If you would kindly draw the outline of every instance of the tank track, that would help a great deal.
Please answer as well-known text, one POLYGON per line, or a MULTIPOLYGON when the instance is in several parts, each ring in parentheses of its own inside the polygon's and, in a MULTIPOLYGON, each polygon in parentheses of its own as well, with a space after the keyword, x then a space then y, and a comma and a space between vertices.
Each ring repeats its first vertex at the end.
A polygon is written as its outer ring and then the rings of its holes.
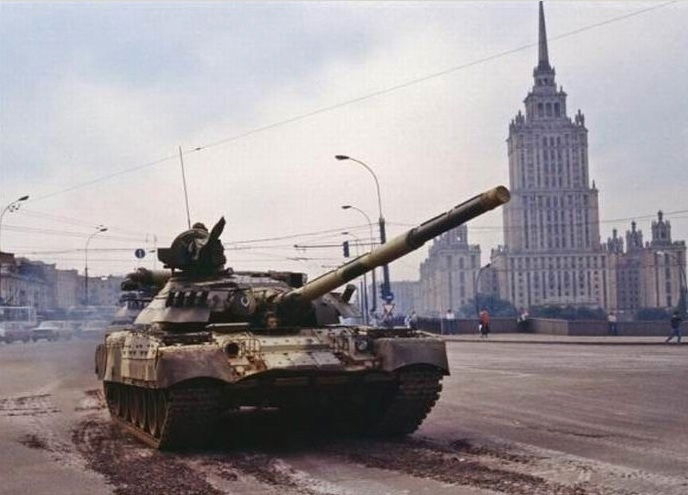
POLYGON ((177 449, 206 446, 209 442, 220 412, 220 390, 218 386, 197 384, 165 389, 152 389, 119 383, 104 382, 104 391, 109 411, 114 422, 149 446, 158 449, 177 449))
POLYGON ((407 370, 403 370, 398 373, 398 386, 396 392, 392 395, 388 404, 376 421, 369 425, 368 433, 377 436, 391 436, 411 434, 419 427, 438 399, 442 386, 440 382, 443 376, 439 370, 424 368, 413 368, 407 370))

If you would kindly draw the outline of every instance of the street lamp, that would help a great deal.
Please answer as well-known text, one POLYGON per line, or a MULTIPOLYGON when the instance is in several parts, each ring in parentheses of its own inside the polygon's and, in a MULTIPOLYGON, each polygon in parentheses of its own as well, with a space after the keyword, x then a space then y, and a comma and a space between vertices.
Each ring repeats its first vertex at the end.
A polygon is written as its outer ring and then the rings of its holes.
MULTIPOLYGON (((360 306, 364 324, 368 324, 368 314, 367 281, 367 274, 363 273, 362 277, 360 295, 360 306)), ((356 251, 356 255, 358 258, 360 254, 359 250, 359 246, 361 243, 359 237, 349 232, 342 232, 342 235, 351 237, 355 240, 356 251)))
POLYGON ((98 234, 107 231, 108 229, 100 224, 96 229, 88 238, 86 242, 84 251, 85 259, 85 266, 84 273, 85 277, 84 284, 84 304, 88 305, 89 301, 88 282, 89 279, 88 274, 88 247, 91 240, 98 234))
MULTIPOLYGON (((372 168, 365 163, 357 159, 344 155, 336 155, 335 158, 340 161, 344 161, 349 160, 359 164, 365 168, 372 176, 375 182, 378 202, 380 241, 383 245, 386 241, 385 221, 382 210, 381 196, 379 182, 377 177, 372 168)), ((388 301, 393 301, 393 295, 390 289, 390 284, 389 269, 386 263, 383 267, 383 284, 381 297, 388 301)))
POLYGON ((686 313, 686 305, 687 301, 686 299, 688 291, 688 281, 686 278, 686 274, 684 265, 678 253, 663 251, 659 250, 654 253, 659 256, 664 255, 675 259, 679 269, 679 299, 677 309, 683 317, 686 313))
POLYGON ((479 296, 478 285, 483 271, 491 266, 491 262, 486 264, 479 269, 474 282, 474 299, 476 312, 476 316, 479 317, 480 311, 479 313, 478 294, 479 296))
MULTIPOLYGON (((342 205, 341 208, 345 210, 349 209, 354 210, 358 212, 364 216, 367 222, 369 228, 370 242, 370 250, 373 251, 375 242, 374 241, 373 228, 372 223, 369 216, 361 209, 355 206, 351 205, 342 205)), ((372 304, 371 311, 376 311, 376 271, 374 268, 371 272, 372 280, 372 304)))
MULTIPOLYGON (((8 212, 13 212, 17 211, 21 207, 21 203, 29 199, 29 195, 24 195, 16 200, 11 202, 5 206, 0 214, 0 241, 1 237, 2 222, 4 215, 8 212)), ((2 253, 1 242, 0 244, 0 304, 5 302, 2 295, 2 253)))

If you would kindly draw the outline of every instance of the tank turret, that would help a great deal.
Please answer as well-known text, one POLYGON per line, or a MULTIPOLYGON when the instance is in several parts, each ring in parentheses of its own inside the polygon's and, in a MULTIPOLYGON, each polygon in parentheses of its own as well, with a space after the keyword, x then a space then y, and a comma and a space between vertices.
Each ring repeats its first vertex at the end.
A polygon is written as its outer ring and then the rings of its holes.
MULTIPOLYGON (((170 248, 159 250, 158 257, 173 274, 153 301, 137 318, 136 323, 143 325, 156 323, 165 330, 184 331, 194 326, 190 323, 245 323, 252 327, 264 326, 267 313, 276 315, 283 326, 298 327, 339 323, 339 317, 358 316, 358 309, 349 302, 355 287, 349 286, 341 293, 333 291, 369 271, 398 259, 422 246, 425 242, 482 214, 507 202, 511 196, 505 187, 499 186, 474 197, 398 236, 375 249, 307 283, 304 274, 287 272, 236 272, 229 268, 224 268, 225 259, 219 237, 225 225, 224 217, 208 232, 201 223, 177 236, 170 248)), ((157 280, 163 280, 163 275, 158 275, 157 280)))

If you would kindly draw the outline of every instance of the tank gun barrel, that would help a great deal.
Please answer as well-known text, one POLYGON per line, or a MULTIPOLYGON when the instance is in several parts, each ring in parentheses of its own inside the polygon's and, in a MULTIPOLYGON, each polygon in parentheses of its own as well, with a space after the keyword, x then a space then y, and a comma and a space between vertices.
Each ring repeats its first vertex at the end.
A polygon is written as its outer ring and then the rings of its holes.
POLYGON ((287 298, 297 298, 305 300, 313 300, 380 266, 387 264, 417 249, 429 240, 509 201, 510 193, 506 187, 498 186, 474 197, 398 236, 367 253, 317 278, 301 287, 286 294, 287 298))

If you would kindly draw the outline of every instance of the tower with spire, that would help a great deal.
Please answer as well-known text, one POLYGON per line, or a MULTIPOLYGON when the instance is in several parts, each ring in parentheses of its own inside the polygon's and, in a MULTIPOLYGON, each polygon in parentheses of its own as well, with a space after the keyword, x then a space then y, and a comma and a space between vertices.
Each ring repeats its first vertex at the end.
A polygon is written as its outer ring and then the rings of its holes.
POLYGON ((503 208, 505 245, 494 251, 492 261, 497 275, 500 297, 509 300, 518 308, 551 304, 568 304, 603 308, 609 306, 611 290, 607 272, 606 251, 600 241, 598 202, 598 191, 589 176, 587 129, 584 116, 579 109, 572 119, 567 112, 567 94, 556 83, 555 70, 550 62, 543 5, 540 1, 538 24, 538 60, 533 72, 533 84, 524 101, 524 111, 519 111, 510 124, 507 142, 510 184, 513 200, 503 208))

